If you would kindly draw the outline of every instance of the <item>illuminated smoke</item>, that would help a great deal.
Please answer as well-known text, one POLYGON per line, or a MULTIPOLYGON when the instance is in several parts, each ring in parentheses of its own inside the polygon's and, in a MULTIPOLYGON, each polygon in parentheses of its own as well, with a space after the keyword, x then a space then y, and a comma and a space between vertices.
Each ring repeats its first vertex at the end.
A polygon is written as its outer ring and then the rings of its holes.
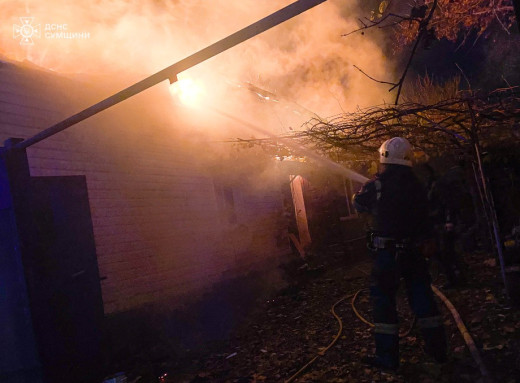
MULTIPOLYGON (((159 1, 118 0, 83 2, 25 0, 0 0, 2 9, 0 29, 0 53, 10 59, 22 61, 27 60, 45 68, 65 73, 78 73, 116 75, 127 85, 159 70, 291 3, 292 1, 221 0, 159 1), (21 46, 18 39, 13 38, 13 24, 20 24, 19 17, 34 17, 34 24, 41 24, 41 38, 34 38, 33 46, 21 46), (88 33, 89 39, 46 38, 46 24, 67 26, 67 33, 88 33)), ((340 37, 357 27, 356 20, 360 13, 356 6, 340 0, 330 0, 299 16, 218 56, 186 72, 184 81, 196 81, 208 91, 205 97, 218 107, 272 129, 274 134, 297 128, 314 114, 327 117, 361 106, 380 104, 391 99, 385 87, 370 81, 354 68, 354 64, 364 69, 374 77, 387 80, 393 76, 390 66, 377 43, 365 36, 340 37), (280 97, 284 101, 276 105, 237 85, 248 82, 280 97)), ((189 89, 184 82, 184 91, 173 91, 187 100, 189 89)), ((196 104, 196 95, 191 94, 190 104, 196 104)))

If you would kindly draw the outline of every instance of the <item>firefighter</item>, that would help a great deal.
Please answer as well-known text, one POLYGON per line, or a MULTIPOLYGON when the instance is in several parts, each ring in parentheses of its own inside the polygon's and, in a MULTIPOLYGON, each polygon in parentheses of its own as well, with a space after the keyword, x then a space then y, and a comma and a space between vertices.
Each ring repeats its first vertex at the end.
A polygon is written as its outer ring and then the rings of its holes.
POLYGON ((430 215, 433 219, 438 245, 438 257, 444 269, 446 275, 447 283, 442 287, 446 289, 461 287, 466 284, 464 273, 465 268, 457 245, 457 241, 464 224, 469 221, 468 216, 468 211, 471 211, 471 197, 464 182, 463 161, 460 160, 458 166, 453 166, 431 186, 429 196, 431 211, 430 215))
POLYGON ((356 210, 360 213, 368 213, 373 221, 369 244, 373 254, 374 260, 371 276, 370 290, 373 306, 374 330, 376 350, 375 355, 366 356, 362 361, 378 368, 394 370, 399 367, 399 333, 396 297, 401 278, 404 279, 409 303, 417 318, 425 343, 425 351, 438 362, 446 362, 446 339, 441 317, 435 302, 430 284, 431 280, 426 262, 422 254, 421 247, 423 243, 427 243, 432 229, 428 219, 428 204, 426 194, 420 183, 411 171, 411 145, 405 138, 395 137, 384 142, 379 149, 380 171, 374 178, 366 183, 353 199, 356 210))

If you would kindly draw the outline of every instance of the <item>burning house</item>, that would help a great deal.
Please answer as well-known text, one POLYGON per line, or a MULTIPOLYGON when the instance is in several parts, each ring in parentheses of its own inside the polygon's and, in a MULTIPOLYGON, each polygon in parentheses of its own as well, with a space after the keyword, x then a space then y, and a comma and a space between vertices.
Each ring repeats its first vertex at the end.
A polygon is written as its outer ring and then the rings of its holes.
MULTIPOLYGON (((40 245, 33 259, 23 259, 27 281, 29 301, 39 300, 33 310, 34 321, 40 321, 43 312, 63 324, 76 320, 79 308, 69 308, 71 303, 97 305, 82 309, 94 314, 123 312, 160 302, 168 305, 199 293, 219 282, 268 267, 274 270, 281 257, 289 252, 289 245, 280 217, 282 213, 281 187, 274 184, 261 190, 248 185, 249 180, 242 174, 212 174, 206 160, 197 159, 197 153, 208 151, 202 144, 187 144, 173 134, 150 110, 140 107, 140 98, 133 100, 60 135, 55 136, 26 151, 31 179, 76 179, 80 186, 74 195, 41 189, 33 192, 45 194, 51 207, 36 212, 37 235, 40 245), (65 234, 61 225, 74 225, 76 221, 87 221, 86 225, 65 234), (95 254, 88 257, 74 243, 86 243, 95 254), (80 290, 91 295, 86 303, 74 295, 80 290), (83 198, 84 208, 73 208, 77 198, 83 198), (71 317, 63 318, 63 311, 68 307, 71 317)), ((29 66, 3 62, 0 69, 2 87, 0 104, 2 141, 12 137, 28 137, 40 131, 41 127, 67 116, 84 100, 96 93, 88 83, 69 79, 29 66)), ((17 366, 14 360, 3 365, 4 371, 17 366)), ((53 329, 66 338, 65 326, 53 329)))
MULTIPOLYGON (((265 93, 250 82, 240 82, 251 95, 224 97, 221 85, 215 86, 210 108, 186 111, 177 100, 193 103, 197 96, 196 81, 181 75, 183 71, 259 33, 255 28, 244 29, 244 35, 234 34, 181 61, 177 67, 148 82, 136 82, 149 67, 119 75, 120 66, 98 72, 87 65, 87 55, 71 61, 88 69, 76 71, 46 51, 55 49, 36 25, 16 26, 14 38, 10 34, 0 66, 0 140, 3 144, 1 170, 2 223, 3 281, 6 288, 0 337, 6 349, 14 350, 0 358, 0 373, 11 379, 38 381, 42 366, 47 379, 84 375, 87 382, 98 372, 102 328, 117 340, 105 347, 121 347, 140 338, 143 323, 152 328, 156 310, 174 310, 187 302, 206 301, 202 308, 183 320, 168 322, 169 336, 187 339, 194 321, 204 322, 204 340, 224 335, 258 291, 276 287, 281 280, 275 269, 291 251, 290 234, 301 249, 309 245, 322 223, 320 200, 328 189, 335 200, 340 195, 344 209, 331 220, 353 218, 346 196, 354 190, 344 175, 332 183, 305 179, 305 170, 284 169, 274 159, 252 151, 238 154, 223 148, 223 138, 266 133, 264 129, 251 131, 252 124, 242 124, 245 117, 263 127, 281 123, 288 129, 309 116, 288 117, 282 112, 260 117, 256 98, 271 101, 275 93, 265 93), (20 50, 18 43, 29 43, 28 30, 46 52, 28 61, 19 55, 33 57, 32 49, 20 50), (289 233, 284 198, 294 213, 295 230, 289 233), (238 118, 232 120, 213 106, 231 106, 238 118), (112 93, 110 101, 97 108, 90 105, 112 93), (173 86, 149 88, 168 78, 173 86), (239 280, 238 289, 230 292, 228 281, 239 280), (115 93, 132 82, 131 93, 115 93), (46 134, 45 127, 59 128, 46 134), (107 327, 103 318, 113 318, 107 327), (218 291, 226 291, 224 299, 218 291)), ((233 61, 233 72, 243 74, 253 60, 269 58, 264 68, 290 94, 307 94, 310 106, 338 103, 317 90, 322 84, 326 94, 340 90, 347 78, 337 64, 345 62, 336 42, 326 45, 331 58, 308 47, 322 47, 331 31, 324 29, 310 40, 302 40, 297 23, 285 27, 288 39, 275 66, 266 51, 273 51, 277 35, 269 34, 266 40, 235 54, 242 59, 237 65, 232 57, 213 64, 213 70, 196 73, 205 80, 217 78, 233 61), (293 51, 301 45, 305 52, 293 51)), ((340 5, 335 5, 322 11, 335 33, 346 26, 340 5)), ((357 104, 362 97, 353 90, 360 78, 350 77, 348 100, 357 104)), ((323 1, 299 0, 296 14, 323 1)), ((102 51, 98 42, 85 52, 97 54, 102 51)), ((263 27, 267 29, 284 21, 276 17, 263 27)), ((172 59, 157 55, 155 65, 172 59)), ((7 10, 10 16, 21 10, 13 6, 7 10)), ((310 109, 301 108, 295 112, 306 114, 310 109)), ((117 26, 127 25, 128 17, 117 26)), ((21 21, 32 24, 32 17, 21 21)))
MULTIPOLYGON (((141 105, 145 97, 156 100, 155 108, 176 107, 159 101, 164 95, 164 88, 131 100, 26 150, 30 187, 37 200, 30 208, 30 252, 22 255, 22 264, 8 264, 4 270, 22 279, 10 280, 9 298, 3 310, 8 312, 3 336, 12 349, 21 348, 15 333, 32 330, 25 314, 16 309, 21 294, 30 308, 36 342, 44 362, 53 366, 71 358, 85 357, 78 348, 90 345, 99 336, 104 316, 116 318, 117 324, 126 316, 129 323, 144 310, 169 309, 202 299, 210 289, 237 279, 246 290, 243 297, 235 297, 239 302, 254 296, 267 286, 282 286, 277 267, 291 251, 289 235, 303 248, 323 233, 324 222, 339 224, 339 217, 324 217, 322 210, 343 195, 343 215, 353 214, 344 198, 351 192, 338 189, 338 183, 319 179, 305 163, 296 166, 269 158, 234 167, 230 158, 207 154, 215 149, 210 142, 190 139, 171 130, 168 121, 162 120, 152 107, 141 105), (284 215, 284 198, 289 200, 290 220, 284 215), (292 224, 298 229, 289 234, 287 226, 292 224), (255 276, 246 282, 243 276, 255 276)), ((0 68, 1 94, 1 134, 8 147, 10 137, 29 137, 41 131, 41 127, 66 117, 92 99, 99 98, 99 90, 87 79, 71 79, 31 65, 3 61, 0 68)), ((233 302, 227 302, 213 312, 208 320, 214 324, 225 310, 225 319, 237 314, 233 302)), ((13 354, 1 364, 4 372, 27 367, 17 354, 13 354)), ((232 320, 207 338, 222 336, 233 325, 232 320)))

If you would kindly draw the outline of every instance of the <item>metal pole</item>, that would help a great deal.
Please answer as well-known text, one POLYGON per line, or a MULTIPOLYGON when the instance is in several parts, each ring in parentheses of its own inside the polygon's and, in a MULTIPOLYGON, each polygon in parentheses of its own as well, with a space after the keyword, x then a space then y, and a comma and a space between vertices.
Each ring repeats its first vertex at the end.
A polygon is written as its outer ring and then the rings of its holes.
POLYGON ((326 1, 327 0, 299 0, 286 7, 281 9, 262 19, 189 56, 174 64, 162 70, 78 113, 52 126, 30 138, 16 145, 15 148, 20 149, 24 149, 70 127, 149 88, 167 79, 172 83, 177 80, 177 74, 190 68, 224 51, 296 16, 326 1))
MULTIPOLYGON (((495 248, 494 241, 494 236, 491 224, 491 219, 489 218, 489 214, 486 203, 483 193, 478 171, 474 163, 472 163, 472 167, 476 186, 479 194, 485 221, 486 221, 486 225, 488 230, 489 239, 491 248, 493 249, 495 248)), ((474 213, 477 214, 477 212, 474 213)))
POLYGON ((494 207, 493 198, 490 191, 486 186, 487 182, 481 161, 481 154, 477 144, 475 144, 476 154, 478 161, 478 165, 479 171, 482 181, 483 187, 485 194, 485 199, 489 209, 489 217, 491 220, 491 225, 495 241, 495 245, 500 265, 501 274, 503 281, 505 289, 506 296, 509 300, 510 297, 509 292, 509 286, 505 270, 505 262, 503 254, 500 232, 498 226, 498 220, 496 215, 496 211, 494 207))
POLYGON ((509 286, 505 270, 505 263, 502 246, 496 211, 494 207, 493 197, 487 185, 487 181, 482 163, 482 157, 479 142, 476 119, 472 107, 471 103, 469 100, 467 104, 471 119, 471 131, 475 156, 477 160, 477 164, 484 196, 484 200, 486 203, 488 211, 488 217, 491 221, 491 228, 495 242, 495 246, 500 265, 501 275, 503 280, 506 296, 508 300, 510 299, 509 290, 509 286))

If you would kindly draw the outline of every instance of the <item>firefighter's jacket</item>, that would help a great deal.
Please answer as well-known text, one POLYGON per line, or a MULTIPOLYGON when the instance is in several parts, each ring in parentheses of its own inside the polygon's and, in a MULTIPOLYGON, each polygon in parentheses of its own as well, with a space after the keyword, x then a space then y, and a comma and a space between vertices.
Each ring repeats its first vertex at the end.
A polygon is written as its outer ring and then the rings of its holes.
POLYGON ((372 224, 374 233, 379 236, 400 239, 408 238, 417 240, 427 237, 431 234, 432 227, 428 212, 428 202, 426 192, 412 171, 410 167, 392 164, 386 166, 385 170, 374 178, 366 183, 354 197, 354 206, 359 213, 370 213, 373 219, 372 224))

